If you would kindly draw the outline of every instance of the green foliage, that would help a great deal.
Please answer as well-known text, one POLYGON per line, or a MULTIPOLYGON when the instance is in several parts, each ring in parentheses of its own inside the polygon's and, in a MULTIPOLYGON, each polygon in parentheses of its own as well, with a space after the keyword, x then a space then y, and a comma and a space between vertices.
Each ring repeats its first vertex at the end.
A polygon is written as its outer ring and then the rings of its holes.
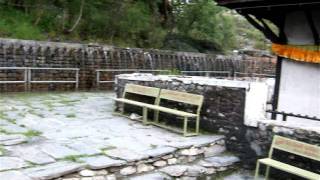
POLYGON ((22 134, 25 135, 27 137, 36 137, 41 135, 42 133, 38 131, 34 130, 30 130, 22 134))
POLYGON ((31 21, 31 17, 30 17, 19 11, 10 8, 6 8, 0 7, 0 36, 3 37, 7 37, 23 39, 32 39, 39 40, 44 38, 44 36, 39 29, 39 28, 33 26, 31 21))
POLYGON ((206 52, 226 51, 241 47, 242 44, 237 35, 239 32, 246 35, 246 38, 252 39, 257 42, 255 47, 264 48, 265 42, 263 36, 256 31, 244 21, 240 21, 230 11, 218 6, 211 0, 198 0, 191 4, 179 3, 182 1, 156 0, 125 0, 121 1, 117 0, 21 0, 0 0, 0 37, 6 37, 24 39, 63 41, 84 42, 94 42, 110 44, 118 46, 123 46, 147 48, 154 48, 185 51, 206 52), (250 28, 246 28, 238 29, 245 26, 250 28))

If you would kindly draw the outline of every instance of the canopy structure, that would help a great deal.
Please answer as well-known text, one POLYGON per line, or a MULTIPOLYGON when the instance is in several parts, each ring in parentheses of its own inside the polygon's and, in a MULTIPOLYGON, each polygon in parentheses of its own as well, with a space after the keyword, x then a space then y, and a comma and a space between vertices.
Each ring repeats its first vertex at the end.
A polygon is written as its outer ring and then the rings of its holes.
MULTIPOLYGON (((233 9, 246 18, 253 26, 259 30, 273 43, 272 50, 278 56, 273 104, 273 111, 294 113, 297 114, 305 114, 317 117, 320 117, 320 55, 320 0, 216 0, 218 5, 233 9)), ((277 119, 276 114, 273 114, 273 119, 277 119)))
POLYGON ((219 5, 234 9, 241 14, 255 27, 265 34, 265 36, 274 43, 273 48, 273 52, 278 55, 284 57, 299 61, 302 61, 312 63, 320 63, 320 35, 320 1, 312 0, 216 0, 219 5), (272 23, 277 27, 278 31, 276 33, 270 26, 270 22, 272 23))

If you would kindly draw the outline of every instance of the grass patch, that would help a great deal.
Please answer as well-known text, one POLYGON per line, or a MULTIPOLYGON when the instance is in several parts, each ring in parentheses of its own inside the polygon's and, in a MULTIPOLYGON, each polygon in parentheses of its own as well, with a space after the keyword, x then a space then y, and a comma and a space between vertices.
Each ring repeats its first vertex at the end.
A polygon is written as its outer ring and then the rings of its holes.
POLYGON ((108 146, 103 148, 100 150, 106 154, 106 151, 115 149, 118 147, 112 146, 108 146))
POLYGON ((87 155, 69 155, 71 156, 67 156, 60 160, 62 160, 74 162, 78 162, 79 163, 84 162, 78 159, 85 157, 90 157, 87 155))
POLYGON ((30 130, 22 134, 25 135, 27 137, 36 137, 41 135, 42 133, 38 131, 34 130, 30 130))
POLYGON ((67 114, 66 117, 69 118, 76 118, 76 114, 74 113, 69 113, 71 114, 67 114))
POLYGON ((5 154, 5 150, 3 146, 0 146, 0 156, 4 155, 5 154))

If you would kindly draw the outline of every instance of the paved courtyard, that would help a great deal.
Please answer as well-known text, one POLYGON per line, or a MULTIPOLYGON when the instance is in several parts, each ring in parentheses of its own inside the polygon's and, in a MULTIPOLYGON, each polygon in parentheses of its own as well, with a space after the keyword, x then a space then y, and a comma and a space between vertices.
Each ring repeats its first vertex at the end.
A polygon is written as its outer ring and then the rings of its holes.
POLYGON ((1 94, 0 100, 0 177, 14 177, 18 180, 31 178, 38 179, 48 179, 79 170, 85 166, 91 169, 100 169, 111 165, 117 166, 147 158, 168 154, 182 148, 193 146, 200 146, 216 142, 222 139, 222 136, 215 136, 205 135, 186 138, 180 135, 152 126, 144 126, 140 123, 125 118, 112 115, 114 101, 110 98, 114 97, 114 93, 89 93, 79 92, 77 93, 61 93, 1 94))

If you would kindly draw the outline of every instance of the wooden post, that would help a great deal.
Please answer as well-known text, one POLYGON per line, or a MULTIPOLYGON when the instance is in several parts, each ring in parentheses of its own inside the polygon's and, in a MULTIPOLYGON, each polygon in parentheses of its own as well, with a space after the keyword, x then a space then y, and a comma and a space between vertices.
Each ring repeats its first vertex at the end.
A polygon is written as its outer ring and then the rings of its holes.
MULTIPOLYGON (((279 56, 278 56, 277 60, 276 69, 276 78, 274 90, 274 93, 272 107, 273 105, 272 109, 273 111, 277 111, 278 109, 278 103, 279 99, 280 87, 281 74, 283 58, 279 56)), ((276 113, 272 113, 272 119, 276 120, 277 116, 277 114, 276 113)))

